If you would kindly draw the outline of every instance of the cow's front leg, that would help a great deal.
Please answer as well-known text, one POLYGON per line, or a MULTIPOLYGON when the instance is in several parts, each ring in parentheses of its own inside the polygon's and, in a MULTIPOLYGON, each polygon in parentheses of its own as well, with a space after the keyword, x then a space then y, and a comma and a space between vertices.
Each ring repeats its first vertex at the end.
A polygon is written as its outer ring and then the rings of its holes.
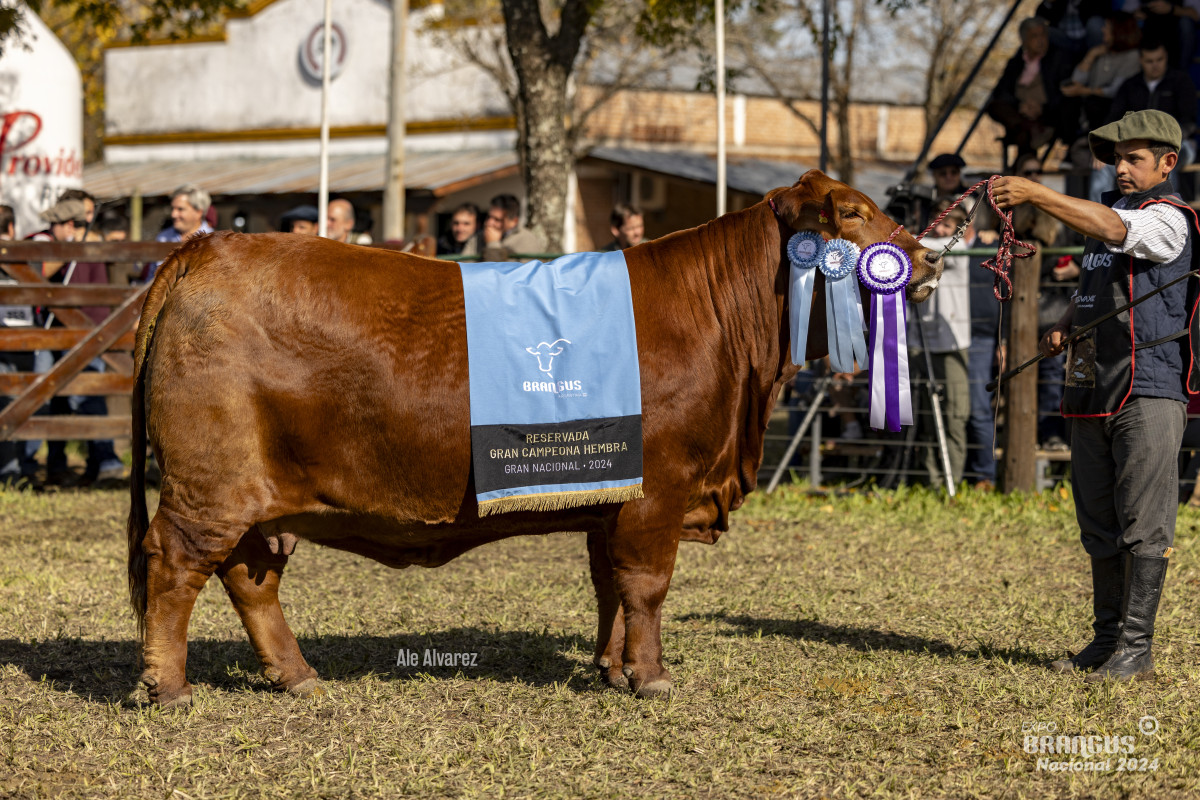
POLYGON ((278 596, 278 586, 290 552, 294 549, 295 536, 285 533, 281 537, 291 537, 291 541, 283 540, 284 547, 280 548, 278 537, 275 546, 285 552, 272 552, 269 540, 255 528, 242 537, 238 545, 217 571, 252 643, 263 669, 263 673, 275 688, 305 697, 324 694, 316 672, 303 658, 294 635, 284 619, 278 596))
POLYGON ((587 534, 591 577, 596 594, 598 611, 598 628, 593 663, 600 671, 603 680, 610 686, 624 688, 628 686, 628 680, 623 672, 623 651, 625 640, 624 615, 617 589, 613 567, 608 551, 608 536, 606 532, 594 531, 587 534))
POLYGON ((614 534, 609 537, 609 553, 624 614, 625 637, 622 670, 632 690, 642 698, 667 694, 671 687, 671 677, 662 660, 661 631, 661 612, 669 587, 680 537, 679 525, 668 526, 640 514, 638 520, 621 518, 614 534))

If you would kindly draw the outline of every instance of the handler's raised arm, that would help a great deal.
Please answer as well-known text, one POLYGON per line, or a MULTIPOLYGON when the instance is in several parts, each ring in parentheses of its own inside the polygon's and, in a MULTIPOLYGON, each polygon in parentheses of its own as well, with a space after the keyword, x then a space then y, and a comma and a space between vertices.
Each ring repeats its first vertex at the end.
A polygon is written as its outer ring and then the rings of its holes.
POLYGON ((1090 201, 1063 195, 1039 183, 1015 176, 1000 177, 993 185, 993 195, 1000 208, 1007 210, 1023 203, 1029 203, 1054 217, 1073 230, 1084 235, 1101 241, 1111 247, 1118 247, 1124 243, 1127 233, 1126 225, 1120 216, 1110 207, 1090 201))

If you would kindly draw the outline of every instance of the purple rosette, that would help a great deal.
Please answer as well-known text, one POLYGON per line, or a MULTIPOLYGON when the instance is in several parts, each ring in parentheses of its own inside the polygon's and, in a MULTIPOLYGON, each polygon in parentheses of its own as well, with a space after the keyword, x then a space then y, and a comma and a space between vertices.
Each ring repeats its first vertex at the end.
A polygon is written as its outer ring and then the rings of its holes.
POLYGON ((872 428, 898 432, 902 425, 912 425, 913 421, 906 335, 906 305, 903 291, 912 278, 912 264, 907 253, 896 245, 882 242, 870 246, 863 251, 858 261, 857 271, 860 282, 871 290, 870 329, 870 388, 869 423, 872 428))

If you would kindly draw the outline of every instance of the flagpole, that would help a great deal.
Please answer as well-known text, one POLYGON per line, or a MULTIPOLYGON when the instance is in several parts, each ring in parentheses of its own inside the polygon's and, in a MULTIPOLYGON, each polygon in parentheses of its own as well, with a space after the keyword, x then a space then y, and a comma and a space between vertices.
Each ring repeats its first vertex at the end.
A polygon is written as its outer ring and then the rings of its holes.
POLYGON ((324 238, 327 234, 327 215, 329 187, 329 139, 330 129, 328 111, 331 74, 333 56, 332 49, 332 0, 325 0, 322 60, 322 80, 320 126, 320 165, 318 199, 318 234, 324 238))

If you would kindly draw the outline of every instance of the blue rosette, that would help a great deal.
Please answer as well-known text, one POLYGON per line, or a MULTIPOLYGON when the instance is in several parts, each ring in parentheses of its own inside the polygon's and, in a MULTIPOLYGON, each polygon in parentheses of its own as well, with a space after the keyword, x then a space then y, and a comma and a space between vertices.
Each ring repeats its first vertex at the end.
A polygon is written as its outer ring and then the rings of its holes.
POLYGON ((804 363, 807 344, 807 339, 816 271, 825 256, 825 239, 819 234, 812 231, 802 231, 793 235, 787 245, 787 253, 791 265, 789 285, 789 304, 793 363, 800 366, 804 363))
POLYGON ((870 314, 870 386, 869 423, 872 428, 899 432, 902 425, 912 425, 913 419, 906 335, 906 304, 902 292, 912 278, 912 263, 906 251, 890 243, 878 243, 865 248, 859 259, 857 269, 858 279, 871 291, 870 314))
POLYGON ((826 303, 829 355, 832 368, 836 372, 853 372, 856 360, 861 366, 867 364, 868 352, 863 331, 864 327, 862 310, 856 271, 860 250, 854 243, 843 239, 834 239, 825 243, 825 251, 819 267, 826 278, 826 303))

